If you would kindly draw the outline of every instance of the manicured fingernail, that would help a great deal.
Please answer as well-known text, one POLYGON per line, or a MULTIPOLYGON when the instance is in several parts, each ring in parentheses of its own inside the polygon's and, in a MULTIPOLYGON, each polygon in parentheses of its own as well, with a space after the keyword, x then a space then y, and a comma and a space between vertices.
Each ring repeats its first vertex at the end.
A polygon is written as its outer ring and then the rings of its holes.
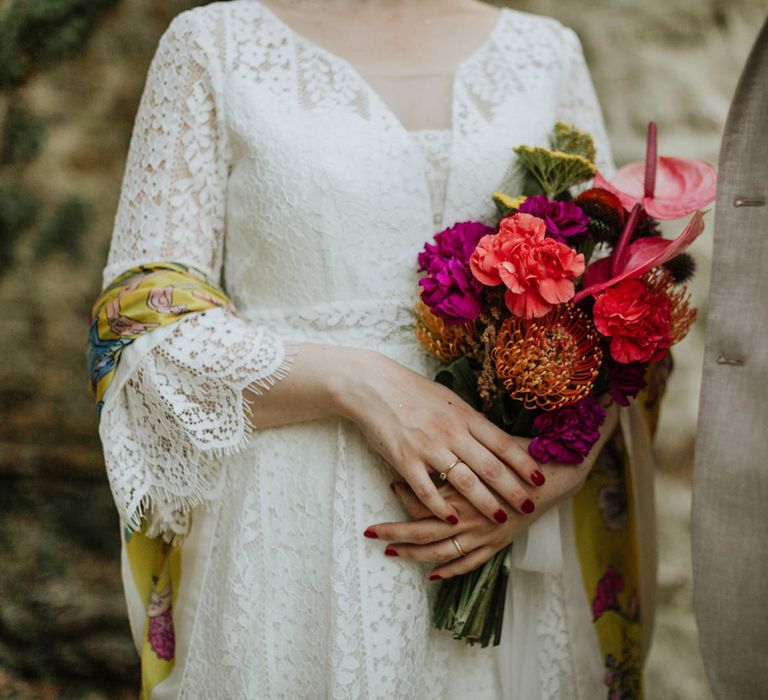
POLYGON ((496 522, 500 524, 506 522, 508 517, 506 513, 503 509, 498 509, 493 515, 496 522))
POLYGON ((531 480, 535 485, 540 486, 545 483, 545 478, 543 474, 537 470, 534 470, 531 474, 531 480))
POLYGON ((429 580, 432 581, 442 580, 442 577, 438 574, 437 574, 434 573, 429 576, 429 580))
POLYGON ((458 518, 454 515, 449 515, 446 519, 448 523, 454 525, 458 524, 458 518))
POLYGON ((378 539, 378 535, 373 530, 369 528, 364 531, 364 536, 368 538, 374 539, 378 539))
POLYGON ((528 514, 534 511, 535 507, 534 503, 530 499, 526 499, 521 506, 522 512, 528 514))
POLYGON ((392 548, 387 548, 384 552, 386 556, 395 557, 399 556, 396 550, 392 548))

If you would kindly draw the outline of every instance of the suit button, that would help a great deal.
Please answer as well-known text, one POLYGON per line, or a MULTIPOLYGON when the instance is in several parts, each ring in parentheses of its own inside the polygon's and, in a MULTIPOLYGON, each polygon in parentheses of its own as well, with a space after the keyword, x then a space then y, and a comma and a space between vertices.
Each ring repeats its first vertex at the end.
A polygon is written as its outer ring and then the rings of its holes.
POLYGON ((736 197, 733 201, 733 207, 761 207, 766 205, 766 199, 759 197, 736 197))

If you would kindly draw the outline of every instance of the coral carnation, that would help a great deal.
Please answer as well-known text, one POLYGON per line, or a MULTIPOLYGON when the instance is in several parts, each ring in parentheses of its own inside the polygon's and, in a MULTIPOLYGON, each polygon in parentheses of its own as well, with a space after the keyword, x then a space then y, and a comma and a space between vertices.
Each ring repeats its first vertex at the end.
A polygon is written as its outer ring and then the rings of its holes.
POLYGON ((546 225, 547 235, 564 244, 568 238, 587 232, 590 219, 577 204, 570 202, 551 200, 543 194, 526 198, 520 205, 518 210, 522 213, 527 213, 542 219, 546 225))
POLYGON ((581 464, 600 436, 600 428, 606 417, 606 413, 591 394, 576 403, 553 411, 542 413, 534 419, 534 426, 538 433, 529 445, 528 452, 537 460, 545 464, 551 459, 562 464, 581 464))
POLYGON ((424 249, 418 256, 419 269, 429 273, 418 282, 423 288, 421 298, 434 315, 442 319, 447 324, 461 324, 476 318, 481 312, 480 297, 482 285, 472 274, 469 267, 469 259, 481 237, 491 232, 491 228, 476 222, 461 222, 435 235, 435 245, 426 243, 424 249))
POLYGON ((612 357, 619 363, 644 362, 657 362, 665 356, 673 341, 670 335, 672 304, 668 296, 649 287, 643 280, 627 279, 595 295, 594 322, 597 329, 601 334, 611 337, 610 350, 612 357))
POLYGON ((480 240, 470 258, 471 270, 477 280, 486 285, 495 286, 503 283, 506 287, 505 302, 512 314, 526 319, 539 318, 547 314, 555 305, 569 301, 574 295, 574 285, 572 280, 582 274, 585 268, 585 258, 568 246, 546 237, 546 223, 541 219, 526 213, 517 213, 502 220, 498 234, 485 235, 480 240))

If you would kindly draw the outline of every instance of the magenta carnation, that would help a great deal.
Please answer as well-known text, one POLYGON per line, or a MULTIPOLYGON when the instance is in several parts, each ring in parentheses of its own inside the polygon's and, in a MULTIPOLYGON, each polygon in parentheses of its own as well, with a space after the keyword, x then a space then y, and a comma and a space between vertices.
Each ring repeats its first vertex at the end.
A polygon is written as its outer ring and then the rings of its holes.
POLYGON ((629 397, 635 397, 646 384, 645 379, 647 364, 642 362, 624 363, 617 363, 610 357, 608 363, 607 377, 610 393, 616 403, 622 406, 629 406, 629 397))
POLYGON ((493 229, 480 223, 468 221, 459 223, 434 235, 435 244, 426 243, 423 250, 418 256, 419 270, 428 272, 426 276, 419 280, 419 284, 423 289, 421 298, 434 314, 442 319, 447 324, 460 324, 477 318, 481 311, 480 296, 484 285, 474 277, 470 269, 469 259, 483 235, 493 233, 493 229))
POLYGON ((587 232, 590 219, 576 203, 552 200, 543 195, 536 195, 525 199, 518 209, 519 212, 527 213, 542 219, 545 223, 548 236, 555 239, 559 242, 566 243, 568 238, 587 232))
POLYGON ((529 453, 540 462, 545 463, 551 460, 565 464, 580 464, 600 437, 600 428, 606 417, 606 413, 591 393, 582 400, 555 410, 542 413, 534 419, 534 426, 538 434, 529 445, 529 453))

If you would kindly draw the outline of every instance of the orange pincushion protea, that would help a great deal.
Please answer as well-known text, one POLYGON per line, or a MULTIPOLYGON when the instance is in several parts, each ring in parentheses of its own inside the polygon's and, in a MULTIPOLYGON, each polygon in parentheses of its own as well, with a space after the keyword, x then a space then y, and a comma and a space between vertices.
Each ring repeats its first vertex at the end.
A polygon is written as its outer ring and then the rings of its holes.
POLYGON ((527 320, 512 315, 503 322, 495 347, 492 352, 497 374, 510 396, 523 402, 526 407, 553 410, 580 400, 591 391, 603 357, 598 341, 599 336, 592 322, 586 314, 571 304, 560 304, 543 318, 527 320))
POLYGON ((686 286, 681 286, 677 284, 671 271, 659 266, 645 276, 645 281, 647 285, 654 293, 667 295, 671 303, 671 321, 669 333, 673 345, 679 342, 686 336, 698 313, 696 309, 690 307, 690 295, 686 286))
POLYGON ((414 308, 414 312, 416 320, 414 330, 418 341, 422 348, 438 359, 447 363, 470 352, 476 339, 476 331, 474 322, 456 325, 446 325, 441 318, 434 315, 422 300, 418 300, 414 308))

